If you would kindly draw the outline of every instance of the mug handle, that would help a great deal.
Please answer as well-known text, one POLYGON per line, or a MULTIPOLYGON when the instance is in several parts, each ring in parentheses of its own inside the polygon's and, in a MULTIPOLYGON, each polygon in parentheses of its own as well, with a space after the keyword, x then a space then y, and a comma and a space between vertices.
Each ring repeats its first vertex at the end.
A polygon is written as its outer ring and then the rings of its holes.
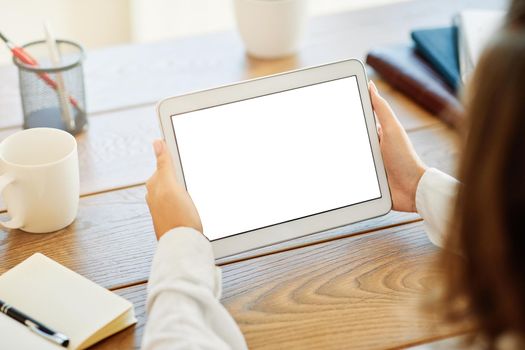
MULTIPOLYGON (((23 221, 21 217, 14 217, 7 221, 0 221, 0 226, 3 226, 4 228, 13 229, 17 229, 22 227, 23 225, 23 221)), ((8 174, 5 174, 0 176, 0 193, 3 193, 4 189, 15 180, 12 176, 8 174)))

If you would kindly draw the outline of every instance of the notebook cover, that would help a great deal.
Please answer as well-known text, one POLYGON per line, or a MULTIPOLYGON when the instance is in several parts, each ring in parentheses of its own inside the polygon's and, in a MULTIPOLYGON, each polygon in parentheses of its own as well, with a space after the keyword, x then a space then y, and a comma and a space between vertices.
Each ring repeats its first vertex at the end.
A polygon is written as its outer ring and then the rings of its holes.
MULTIPOLYGON (((123 314, 127 314, 133 307, 131 303, 123 298, 94 283, 42 254, 36 253, 0 276, 0 299, 10 304, 53 329, 66 335, 70 338, 69 349, 83 349, 93 344, 92 336, 105 329, 123 314)), ((34 334, 26 327, 0 313, 3 318, 0 323, 9 327, 9 334, 0 337, 0 349, 31 349, 30 343, 40 342, 44 345, 33 349, 47 349, 48 341, 34 334)), ((137 322, 135 318, 131 317, 127 325, 137 322)))
POLYGON ((366 63, 376 70, 383 78, 387 82, 410 98, 419 105, 451 126, 458 128, 463 120, 463 108, 450 87, 444 81, 440 75, 419 55, 414 47, 410 45, 399 45, 373 49, 367 56, 366 63))
POLYGON ((461 81, 460 76, 460 71, 458 57, 458 30, 456 26, 440 28, 416 30, 411 33, 411 36, 419 53, 423 56, 444 79, 454 91, 458 90, 461 81))

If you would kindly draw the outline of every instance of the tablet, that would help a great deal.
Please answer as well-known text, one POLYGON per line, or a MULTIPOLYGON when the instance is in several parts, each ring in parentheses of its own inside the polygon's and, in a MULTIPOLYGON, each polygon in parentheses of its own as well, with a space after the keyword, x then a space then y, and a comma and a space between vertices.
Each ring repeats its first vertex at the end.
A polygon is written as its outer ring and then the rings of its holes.
POLYGON ((162 131, 172 157, 178 181, 185 186, 193 200, 202 220, 204 234, 212 243, 215 257, 219 258, 385 214, 391 209, 391 198, 379 146, 375 122, 368 91, 364 65, 359 60, 347 60, 321 66, 299 70, 164 99, 157 106, 162 131))

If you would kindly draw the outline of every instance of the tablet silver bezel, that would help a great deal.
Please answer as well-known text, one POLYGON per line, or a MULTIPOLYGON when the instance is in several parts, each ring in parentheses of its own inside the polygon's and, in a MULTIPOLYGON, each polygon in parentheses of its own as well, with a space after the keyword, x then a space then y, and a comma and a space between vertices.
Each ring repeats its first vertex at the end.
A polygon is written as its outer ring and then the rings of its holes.
POLYGON ((392 202, 379 145, 374 116, 369 95, 365 68, 359 60, 352 59, 283 73, 223 86, 164 99, 157 104, 156 108, 164 138, 170 151, 175 169, 177 180, 185 186, 185 182, 172 124, 171 117, 179 114, 274 93, 352 76, 356 76, 363 106, 367 128, 382 196, 380 198, 338 209, 235 235, 212 241, 212 245, 216 259, 220 258, 322 231, 346 225, 386 214, 391 210, 392 202))

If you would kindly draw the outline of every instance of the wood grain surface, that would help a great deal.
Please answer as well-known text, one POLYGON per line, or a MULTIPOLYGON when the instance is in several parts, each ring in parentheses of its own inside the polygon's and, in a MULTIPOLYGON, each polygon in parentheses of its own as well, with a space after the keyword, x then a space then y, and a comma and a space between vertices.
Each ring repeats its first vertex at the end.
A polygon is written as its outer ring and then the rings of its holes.
POLYGON ((428 241, 421 222, 342 239, 336 240, 303 248, 229 265, 223 267, 224 303, 241 327, 250 348, 273 349, 277 348, 320 349, 375 349, 399 347, 419 342, 423 339, 441 337, 459 329, 452 330, 442 326, 431 313, 421 313, 420 296, 427 294, 436 287, 443 272, 433 267, 432 261, 438 250, 428 241))
MULTIPOLYGON (((443 326, 432 312, 425 311, 420 295, 429 294, 439 285, 440 277, 445 272, 429 264, 439 251, 428 240, 420 222, 335 240, 230 264, 223 266, 223 293, 222 302, 234 317, 246 337, 250 349, 380 349, 405 347, 459 333, 468 330, 467 325, 453 328, 443 326)), ((144 331, 145 316, 146 283, 122 289, 116 292, 134 303, 139 321, 137 325, 108 339, 96 347, 102 349, 121 349, 138 348, 144 331)))

